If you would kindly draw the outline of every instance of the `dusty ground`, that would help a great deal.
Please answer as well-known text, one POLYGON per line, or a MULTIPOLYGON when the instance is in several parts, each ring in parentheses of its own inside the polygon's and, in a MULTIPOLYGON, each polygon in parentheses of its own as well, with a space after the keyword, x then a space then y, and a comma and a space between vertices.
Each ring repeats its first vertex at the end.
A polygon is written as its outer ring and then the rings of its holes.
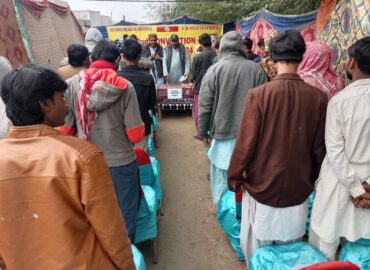
POLYGON ((216 216, 211 215, 208 210, 211 200, 209 182, 206 175, 209 170, 209 164, 203 150, 202 143, 192 137, 195 131, 193 120, 190 112, 166 112, 159 123, 157 156, 161 165, 161 180, 164 193, 164 216, 158 218, 158 265, 151 264, 152 255, 150 243, 143 243, 138 246, 146 258, 148 270, 202 270, 245 269, 245 264, 238 262, 234 253, 226 237, 217 222, 216 216))

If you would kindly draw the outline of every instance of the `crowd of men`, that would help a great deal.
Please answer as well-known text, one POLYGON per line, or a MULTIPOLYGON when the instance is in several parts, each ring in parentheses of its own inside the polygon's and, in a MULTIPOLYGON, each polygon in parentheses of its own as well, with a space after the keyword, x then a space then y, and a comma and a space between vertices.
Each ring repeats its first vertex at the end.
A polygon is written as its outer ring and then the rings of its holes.
POLYGON ((257 44, 261 47, 261 55, 253 54, 253 43, 236 32, 226 33, 220 40, 214 35, 204 34, 199 37, 200 49, 190 58, 176 34, 170 35, 170 44, 165 48, 158 44, 156 34, 149 35, 150 44, 144 47, 133 37, 127 38, 120 49, 114 42, 104 40, 98 29, 90 28, 86 35, 85 45, 72 44, 67 51, 68 56, 57 72, 34 64, 25 64, 13 70, 5 58, 0 58, 1 99, 0 114, 0 156, 0 267, 11 269, 135 269, 130 246, 135 240, 136 221, 140 200, 140 180, 133 146, 139 146, 146 150, 156 103, 156 84, 175 83, 192 79, 195 85, 194 109, 193 114, 197 131, 194 137, 203 141, 211 164, 210 179, 213 203, 209 210, 216 212, 224 191, 243 192, 242 215, 240 241, 246 259, 259 247, 270 244, 300 241, 305 233, 309 195, 313 192, 316 183, 309 242, 323 252, 327 258, 334 260, 342 237, 352 242, 360 238, 370 239, 370 123, 370 37, 362 38, 349 48, 348 76, 354 81, 345 87, 343 79, 334 72, 330 49, 319 41, 306 43, 296 29, 273 34, 257 44), (142 66, 143 57, 151 60, 149 67, 142 66))

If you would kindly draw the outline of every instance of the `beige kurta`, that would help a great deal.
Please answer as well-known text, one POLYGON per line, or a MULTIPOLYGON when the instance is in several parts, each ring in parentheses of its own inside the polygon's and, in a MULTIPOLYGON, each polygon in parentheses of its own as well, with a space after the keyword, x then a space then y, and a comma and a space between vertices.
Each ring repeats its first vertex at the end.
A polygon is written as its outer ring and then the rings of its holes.
POLYGON ((370 238, 370 210, 355 208, 351 201, 351 197, 357 197, 365 192, 361 183, 365 181, 370 182, 370 79, 362 79, 351 84, 332 98, 328 106, 326 125, 325 140, 327 151, 316 186, 316 195, 313 207, 311 225, 314 232, 324 241, 328 243, 333 243, 341 236, 352 242, 360 238, 370 238))

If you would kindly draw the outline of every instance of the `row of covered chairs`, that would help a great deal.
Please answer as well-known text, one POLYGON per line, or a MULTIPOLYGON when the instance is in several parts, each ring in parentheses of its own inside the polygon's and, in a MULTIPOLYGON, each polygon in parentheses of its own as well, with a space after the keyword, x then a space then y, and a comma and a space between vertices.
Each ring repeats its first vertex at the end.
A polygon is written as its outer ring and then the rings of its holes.
POLYGON ((152 247, 153 257, 152 262, 157 264, 158 260, 157 235, 158 231, 157 221, 158 213, 163 215, 162 200, 163 195, 160 178, 160 165, 155 156, 155 149, 153 133, 157 130, 158 122, 153 114, 153 131, 148 140, 148 148, 147 152, 140 147, 134 147, 137 162, 139 166, 140 186, 140 193, 141 197, 137 220, 137 225, 135 239, 135 244, 150 240, 152 243, 152 247))

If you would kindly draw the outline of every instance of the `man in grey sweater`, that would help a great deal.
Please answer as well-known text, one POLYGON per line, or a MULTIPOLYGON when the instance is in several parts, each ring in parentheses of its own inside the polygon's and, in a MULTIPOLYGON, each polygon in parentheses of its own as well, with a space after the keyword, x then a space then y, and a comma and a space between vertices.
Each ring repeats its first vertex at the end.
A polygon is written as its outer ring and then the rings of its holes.
POLYGON ((241 116, 243 111, 245 96, 249 90, 267 82, 266 78, 261 68, 255 63, 246 59, 243 49, 243 40, 239 33, 233 32, 229 32, 222 37, 220 45, 219 58, 218 62, 209 68, 202 81, 200 93, 199 122, 199 135, 202 137, 205 147, 210 147, 208 154, 211 164, 210 178, 213 201, 216 209, 211 206, 211 212, 217 210, 218 204, 223 193, 228 190, 227 183, 227 172, 231 156, 235 143, 236 138, 240 125, 241 116))

